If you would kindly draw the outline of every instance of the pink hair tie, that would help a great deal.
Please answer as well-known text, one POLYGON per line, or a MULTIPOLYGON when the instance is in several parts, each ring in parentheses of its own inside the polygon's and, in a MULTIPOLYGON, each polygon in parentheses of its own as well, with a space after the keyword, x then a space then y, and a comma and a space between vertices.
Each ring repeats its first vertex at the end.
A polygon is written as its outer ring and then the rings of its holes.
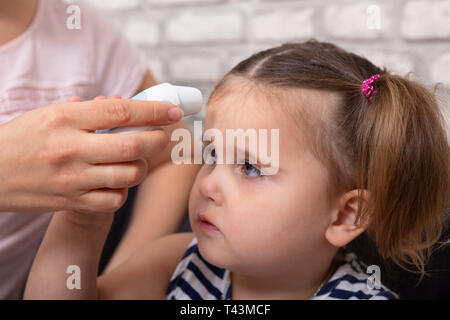
POLYGON ((366 97, 369 102, 371 101, 376 91, 374 88, 373 83, 381 76, 378 74, 376 74, 363 81, 362 85, 361 86, 362 94, 366 97))

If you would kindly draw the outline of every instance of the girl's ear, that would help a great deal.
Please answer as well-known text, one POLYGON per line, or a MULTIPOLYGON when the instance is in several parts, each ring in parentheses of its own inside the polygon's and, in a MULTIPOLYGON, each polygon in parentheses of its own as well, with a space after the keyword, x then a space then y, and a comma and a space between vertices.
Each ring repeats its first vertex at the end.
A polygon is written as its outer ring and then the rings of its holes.
MULTIPOLYGON (((362 222, 361 220, 356 226, 356 218, 358 210, 358 190, 356 189, 344 194, 339 200, 337 206, 332 213, 330 219, 330 223, 325 232, 325 236, 329 243, 336 247, 340 247, 344 246, 361 234, 361 233, 365 231, 368 225, 368 221, 362 222)), ((361 196, 363 205, 367 204, 368 198, 368 191, 364 190, 361 196)))

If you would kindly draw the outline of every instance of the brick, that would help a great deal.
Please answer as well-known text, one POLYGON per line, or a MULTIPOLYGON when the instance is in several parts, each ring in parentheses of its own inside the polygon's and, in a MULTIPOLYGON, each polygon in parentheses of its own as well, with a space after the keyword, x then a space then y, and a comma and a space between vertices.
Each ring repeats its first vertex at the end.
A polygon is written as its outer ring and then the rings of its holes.
POLYGON ((140 4, 141 0, 125 0, 127 1, 119 0, 83 0, 86 2, 100 9, 110 10, 113 11, 128 10, 136 8, 140 4))
POLYGON ((182 56, 180 57, 175 57, 170 61, 169 66, 169 70, 171 77, 176 80, 193 81, 218 81, 223 75, 222 67, 220 58, 208 56, 209 57, 195 56, 182 56))
POLYGON ((130 21, 125 24, 124 33, 129 40, 135 44, 144 46, 145 45, 150 46, 154 46, 160 42, 159 26, 155 22, 147 21, 142 19, 140 20, 130 21))
POLYGON ((434 83, 441 82, 450 88, 450 53, 447 53, 440 56, 436 59, 434 61, 431 67, 431 78, 434 83))
POLYGON ((403 11, 401 30, 403 37, 414 40, 418 39, 437 38, 450 38, 450 0, 444 1, 413 1, 407 3, 403 11))
POLYGON ((168 81, 168 76, 166 72, 165 71, 164 64, 161 60, 154 58, 149 58, 147 59, 148 65, 148 67, 151 71, 153 75, 158 82, 164 82, 168 81))
POLYGON ((302 8, 298 9, 257 12, 256 13, 250 24, 250 32, 252 39, 261 40, 285 40, 301 38, 308 38, 313 36, 314 28, 313 21, 312 21, 314 9, 312 8, 302 8))
POLYGON ((142 0, 146 3, 152 5, 165 5, 163 6, 170 5, 189 5, 202 4, 219 3, 225 1, 223 0, 142 0))
POLYGON ((248 58, 252 55, 256 53, 269 48, 273 46, 272 45, 262 44, 257 44, 253 45, 247 45, 236 50, 231 51, 229 55, 225 60, 225 71, 228 72, 240 62, 248 58))
POLYGON ((411 55, 402 53, 387 53, 376 51, 368 50, 360 54, 365 57, 377 66, 381 68, 386 67, 388 71, 400 75, 405 75, 410 72, 415 70, 415 66, 414 59, 411 55))
POLYGON ((380 5, 373 5, 369 3, 363 3, 365 4, 345 5, 347 6, 335 5, 327 6, 324 15, 324 28, 327 34, 338 38, 349 39, 372 39, 380 37, 387 34, 391 26, 390 18, 388 14, 388 7, 380 5))
POLYGON ((231 71, 231 69, 235 67, 237 64, 250 56, 249 54, 237 54, 230 57, 230 58, 225 61, 225 70, 226 72, 231 71))
POLYGON ((168 20, 166 27, 166 38, 173 43, 185 44, 203 42, 220 42, 234 40, 240 40, 243 36, 243 21, 242 17, 238 12, 218 10, 213 11, 183 11, 178 15, 168 20))

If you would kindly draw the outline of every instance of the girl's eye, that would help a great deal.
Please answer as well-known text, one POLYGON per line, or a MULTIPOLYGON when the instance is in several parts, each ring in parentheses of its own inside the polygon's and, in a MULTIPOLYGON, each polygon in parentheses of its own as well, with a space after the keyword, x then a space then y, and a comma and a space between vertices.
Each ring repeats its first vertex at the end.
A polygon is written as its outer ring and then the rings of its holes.
POLYGON ((206 146, 203 146, 202 154, 207 158, 204 158, 206 163, 209 164, 215 164, 217 162, 217 158, 215 150, 215 148, 209 150, 211 151, 206 154, 206 155, 204 154, 206 146))
POLYGON ((247 160, 243 166, 243 170, 246 175, 252 177, 257 177, 262 176, 261 171, 260 169, 252 165, 251 165, 247 160))

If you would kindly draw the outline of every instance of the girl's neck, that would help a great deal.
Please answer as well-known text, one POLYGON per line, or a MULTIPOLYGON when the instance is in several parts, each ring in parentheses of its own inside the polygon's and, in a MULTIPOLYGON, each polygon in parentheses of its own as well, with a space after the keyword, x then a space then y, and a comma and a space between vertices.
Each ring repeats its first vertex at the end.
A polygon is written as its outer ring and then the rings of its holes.
POLYGON ((22 34, 29 26, 32 22, 37 8, 37 0, 0 0, 0 45, 4 44, 14 39, 22 34))
POLYGON ((258 277, 248 276, 236 273, 231 273, 232 288, 231 293, 231 299, 236 300, 261 300, 284 299, 288 300, 295 299, 311 299, 320 288, 328 282, 339 266, 339 262, 332 257, 331 262, 328 258, 329 263, 324 263, 323 265, 310 267, 308 271, 301 272, 294 269, 289 273, 281 272, 277 275, 270 277, 258 277))

